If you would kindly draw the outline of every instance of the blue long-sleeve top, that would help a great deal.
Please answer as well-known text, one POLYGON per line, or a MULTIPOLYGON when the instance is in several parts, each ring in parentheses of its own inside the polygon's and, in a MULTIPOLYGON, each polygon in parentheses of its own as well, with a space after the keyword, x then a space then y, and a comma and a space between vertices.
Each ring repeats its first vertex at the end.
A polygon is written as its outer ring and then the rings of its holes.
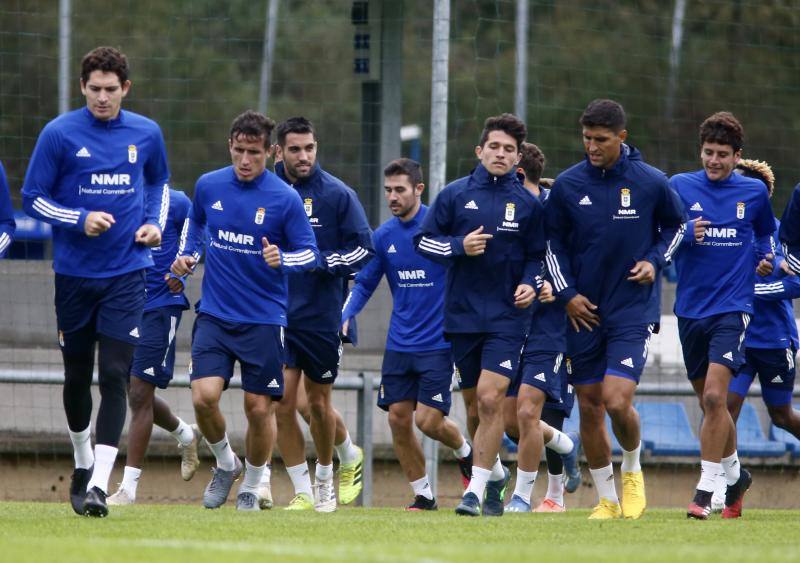
POLYGON ((233 166, 203 174, 196 183, 194 199, 182 235, 178 255, 199 258, 207 236, 205 267, 199 311, 227 321, 255 324, 287 325, 288 285, 287 274, 311 270, 319 265, 319 252, 300 197, 268 169, 252 181, 244 182, 237 179, 233 166), (282 265, 278 270, 267 265, 262 255, 262 237, 280 248, 282 265))
POLYGON ((675 310, 676 316, 696 319, 729 312, 752 313, 757 261, 772 251, 771 238, 775 224, 766 186, 759 180, 732 173, 724 180, 710 181, 704 170, 679 174, 670 178, 670 184, 682 200, 691 220, 687 229, 691 234, 685 238, 675 258, 675 263, 678 277, 675 310), (710 222, 702 241, 697 242, 693 235, 694 223, 699 217, 710 222))
POLYGON ((135 242, 134 234, 140 226, 147 223, 163 228, 169 205, 168 170, 165 144, 159 127, 154 121, 132 112, 121 110, 117 118, 107 121, 97 120, 86 107, 62 115, 48 123, 40 134, 28 167, 22 191, 24 209, 30 216, 53 225, 54 270, 60 274, 93 278, 110 277, 152 266, 150 249, 135 242), (83 230, 86 218, 90 211, 103 211, 113 215, 115 222, 110 229, 96 237, 88 237, 83 230))
POLYGON ((337 332, 348 278, 363 268, 373 257, 372 233, 364 211, 354 191, 337 178, 323 170, 317 162, 310 175, 293 183, 286 176, 283 162, 275 166, 276 174, 296 191, 302 200, 307 222, 311 224, 321 258, 320 267, 312 271, 292 274, 289 278, 289 299, 288 320, 290 329, 324 332, 337 332))
POLYGON ((0 162, 0 260, 5 256, 12 243, 16 227, 10 195, 10 190, 3 165, 0 162))
MULTIPOLYGON (((767 276, 756 276, 755 299, 753 303, 753 316, 746 330, 745 347, 769 349, 787 348, 791 345, 798 348, 798 332, 791 300, 800 297, 800 275, 786 276, 780 266, 784 259, 782 250, 775 244, 775 267, 772 273, 767 276)), ((775 230, 772 240, 777 240, 781 222, 775 219, 775 230)))
POLYGON ((191 199, 182 191, 170 189, 169 207, 165 227, 162 232, 161 246, 151 249, 154 265, 146 269, 146 279, 147 297, 144 310, 148 311, 167 306, 178 306, 188 310, 189 304, 183 292, 171 293, 164 279, 177 255, 182 231, 192 205, 191 199))
POLYGON ((665 173, 643 162, 638 149, 623 144, 620 157, 610 170, 593 166, 587 158, 560 174, 553 186, 545 211, 548 242, 547 265, 557 297, 565 304, 577 294, 582 294, 598 307, 597 312, 607 326, 621 326, 658 322, 660 318, 661 269, 670 262, 685 232, 685 215, 681 203, 669 187, 665 173), (650 262, 656 270, 656 281, 651 284, 640 284, 627 279, 633 266, 642 259, 650 262))
POLYGON ((448 266, 445 302, 445 331, 453 333, 516 332, 524 334, 528 327, 530 312, 514 306, 514 294, 518 285, 524 283, 536 287, 535 277, 542 272, 544 251, 543 209, 541 203, 520 184, 514 172, 501 176, 493 176, 480 163, 470 175, 450 183, 437 197, 414 239, 416 250, 427 258, 448 266), (466 256, 463 243, 465 236, 483 225, 483 233, 494 235, 488 242, 484 254, 476 256, 466 256))
POLYGON ((787 263, 794 273, 800 274, 800 183, 793 190, 791 198, 784 211, 781 220, 781 224, 779 238, 783 247, 783 253, 787 263))
POLYGON ((420 352, 447 349, 451 346, 444 339, 444 295, 447 269, 415 252, 413 237, 428 212, 428 207, 423 205, 412 219, 404 222, 395 217, 387 221, 374 232, 373 238, 376 256, 358 273, 341 315, 342 323, 358 315, 378 286, 382 277, 386 276, 393 299, 393 305, 385 349, 402 352, 420 352))

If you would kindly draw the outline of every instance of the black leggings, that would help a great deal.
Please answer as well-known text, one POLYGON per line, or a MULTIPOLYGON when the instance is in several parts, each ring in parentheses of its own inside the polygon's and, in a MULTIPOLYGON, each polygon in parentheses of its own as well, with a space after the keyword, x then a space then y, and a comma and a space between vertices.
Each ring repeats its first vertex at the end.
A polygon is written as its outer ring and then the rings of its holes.
MULTIPOLYGON (((542 412, 541 420, 550 426, 558 430, 562 430, 566 415, 563 411, 545 408, 542 412)), ((548 473, 555 475, 563 474, 563 464, 561 455, 549 448, 545 448, 545 452, 547 463, 548 473)))
POLYGON ((134 345, 102 335, 96 335, 93 326, 88 326, 63 335, 62 353, 65 369, 65 380, 63 390, 63 402, 69 428, 74 432, 82 431, 90 425, 92 408, 91 386, 94 363, 95 338, 98 342, 99 358, 99 386, 101 399, 96 424, 96 443, 114 447, 118 446, 126 416, 126 397, 128 374, 134 350, 134 345))

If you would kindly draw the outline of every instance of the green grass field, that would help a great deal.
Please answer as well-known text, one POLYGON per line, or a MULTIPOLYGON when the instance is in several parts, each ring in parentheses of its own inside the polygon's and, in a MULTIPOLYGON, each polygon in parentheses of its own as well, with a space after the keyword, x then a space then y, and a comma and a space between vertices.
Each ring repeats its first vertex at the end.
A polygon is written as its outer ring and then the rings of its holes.
POLYGON ((153 563, 184 561, 224 563, 264 561, 463 561, 491 561, 499 563, 514 561, 714 561, 800 561, 800 511, 748 510, 741 521, 723 521, 717 516, 706 522, 688 521, 681 510, 651 510, 640 521, 591 522, 585 509, 558 515, 507 515, 501 518, 466 519, 443 509, 436 513, 406 513, 398 509, 369 509, 345 508, 334 514, 288 513, 280 509, 258 513, 237 513, 230 505, 214 512, 187 505, 142 505, 115 509, 109 518, 97 520, 74 516, 67 503, 0 503, 0 561, 19 563, 37 561, 84 563, 142 561, 153 563))

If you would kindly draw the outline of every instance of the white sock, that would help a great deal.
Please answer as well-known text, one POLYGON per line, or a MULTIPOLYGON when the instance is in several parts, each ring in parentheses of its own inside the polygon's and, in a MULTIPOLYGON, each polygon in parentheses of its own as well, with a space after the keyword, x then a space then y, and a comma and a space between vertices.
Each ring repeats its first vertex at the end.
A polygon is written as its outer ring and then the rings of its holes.
POLYGON ((216 443, 208 443, 209 447, 216 458, 217 466, 219 468, 226 471, 230 471, 234 470, 236 466, 235 459, 235 455, 229 443, 228 437, 226 432, 223 439, 216 443))
POLYGON ((551 427, 553 432, 553 438, 544 446, 562 455, 570 453, 574 447, 573 441, 564 433, 556 429, 551 427))
POLYGON ((313 494, 312 489, 308 465, 307 461, 298 465, 285 468, 292 482, 296 494, 305 493, 311 498, 313 498, 313 494))
POLYGON ((457 449, 452 450, 454 454, 457 459, 463 459, 470 455, 472 448, 465 438, 463 444, 457 449))
POLYGON ((433 500, 433 495, 429 481, 427 474, 420 479, 410 482, 412 488, 415 496, 423 496, 429 500, 433 500))
POLYGON ((125 490, 132 499, 135 499, 139 480, 142 472, 141 468, 137 468, 130 466, 125 466, 121 488, 125 490))
POLYGON ((87 428, 79 432, 74 432, 68 429, 73 448, 75 468, 90 469, 94 463, 94 456, 91 444, 91 424, 87 428))
POLYGON ((263 469, 261 481, 261 485, 269 485, 271 480, 271 470, 272 468, 270 463, 266 463, 263 469))
POLYGON ((347 432, 345 439, 340 445, 333 445, 341 464, 348 464, 353 462, 358 459, 359 453, 358 449, 352 442, 349 432, 347 432))
POLYGON ((108 483, 117 455, 118 449, 111 446, 100 444, 96 444, 94 454, 94 469, 90 480, 87 486, 87 491, 94 487, 98 487, 106 493, 108 493, 108 483))
POLYGON ((486 485, 489 480, 492 473, 491 469, 486 469, 473 465, 472 470, 472 474, 469 486, 465 492, 470 492, 474 493, 482 504, 485 491, 486 485))
POLYGON ((179 423, 177 429, 169 433, 183 446, 187 446, 190 445, 194 438, 194 434, 192 429, 190 425, 183 421, 182 419, 178 418, 179 423))
POLYGON ((616 492, 613 469, 613 464, 609 464, 608 466, 596 469, 589 469, 594 482, 600 499, 605 499, 610 502, 616 504, 620 503, 616 492))
POLYGON ((627 451, 623 449, 622 458, 621 471, 622 473, 631 472, 640 472, 641 470, 640 460, 641 440, 635 450, 627 451))
POLYGON ((729 486, 733 485, 740 479, 740 465, 738 457, 738 452, 734 451, 732 455, 721 459, 721 464, 726 476, 726 484, 729 486))
POLYGON ((317 460, 315 472, 315 477, 316 481, 330 481, 333 477, 333 464, 325 465, 320 464, 317 460))
POLYGON ((701 460, 701 474, 700 479, 696 487, 696 489, 707 492, 713 492, 715 489, 715 483, 717 476, 724 473, 722 464, 703 460, 701 460))
POLYGON ((530 503, 532 492, 536 479, 538 475, 538 471, 529 472, 521 470, 518 466, 515 488, 513 494, 524 500, 525 502, 530 503))
POLYGON ((244 477, 238 491, 239 493, 248 492, 256 494, 261 482, 263 472, 266 466, 266 463, 260 466, 255 466, 250 463, 249 460, 245 459, 245 472, 244 477))
POLYGON ((491 470, 490 481, 496 481, 505 479, 505 472, 502 464, 498 455, 493 466, 491 470))
POLYGON ((548 486, 547 493, 545 498, 552 500, 561 506, 564 506, 564 499, 563 474, 554 475, 548 472, 548 486))

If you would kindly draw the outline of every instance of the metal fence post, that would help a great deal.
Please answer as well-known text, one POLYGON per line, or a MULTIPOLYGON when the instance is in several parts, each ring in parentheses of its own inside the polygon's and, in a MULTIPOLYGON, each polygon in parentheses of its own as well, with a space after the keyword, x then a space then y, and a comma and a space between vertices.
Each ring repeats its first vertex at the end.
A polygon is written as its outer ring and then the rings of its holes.
POLYGON ((357 439, 363 449, 364 457, 362 468, 363 487, 360 500, 360 506, 370 507, 372 503, 373 469, 373 424, 372 419, 373 397, 373 376, 368 373, 361 372, 358 376, 362 379, 362 384, 357 393, 358 397, 357 430, 357 439))

